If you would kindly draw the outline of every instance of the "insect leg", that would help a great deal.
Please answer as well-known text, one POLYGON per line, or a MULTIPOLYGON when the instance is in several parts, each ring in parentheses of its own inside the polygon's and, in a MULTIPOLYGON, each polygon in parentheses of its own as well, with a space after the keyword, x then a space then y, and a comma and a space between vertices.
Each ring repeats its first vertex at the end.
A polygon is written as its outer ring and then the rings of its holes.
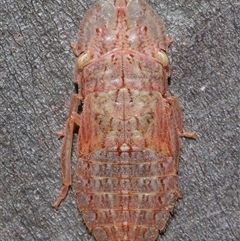
POLYGON ((172 117, 174 121, 177 128, 178 128, 179 134, 180 137, 184 137, 194 139, 196 139, 196 133, 194 132, 185 132, 183 131, 182 122, 182 118, 181 111, 178 100, 176 97, 169 97, 167 98, 167 102, 172 108, 172 117))
POLYGON ((57 209, 60 204, 65 198, 68 192, 68 190, 71 185, 71 153, 73 138, 73 134, 75 125, 80 126, 81 118, 79 114, 77 114, 78 107, 80 102, 82 98, 79 95, 75 94, 77 95, 73 95, 71 101, 70 105, 70 109, 65 129, 61 135, 62 136, 64 136, 61 153, 60 160, 61 158, 62 181, 63 185, 59 196, 52 206, 56 209, 57 209))

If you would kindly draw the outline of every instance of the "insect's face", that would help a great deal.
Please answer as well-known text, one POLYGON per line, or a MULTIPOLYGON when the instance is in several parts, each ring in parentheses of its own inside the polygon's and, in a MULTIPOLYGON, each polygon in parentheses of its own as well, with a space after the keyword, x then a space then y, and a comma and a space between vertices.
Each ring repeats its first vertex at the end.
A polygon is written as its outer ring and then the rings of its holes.
POLYGON ((111 0, 107 1, 100 1, 96 3, 94 8, 89 11, 83 21, 83 24, 81 30, 80 38, 77 45, 77 57, 83 52, 89 51, 89 56, 83 55, 79 60, 79 67, 82 68, 84 64, 89 61, 89 57, 93 59, 98 59, 107 54, 120 50, 137 52, 146 56, 154 58, 161 63, 164 67, 168 65, 167 57, 165 53, 169 44, 169 42, 165 34, 164 28, 161 22, 152 9, 143 2, 135 0, 130 1, 116 0, 111 0))

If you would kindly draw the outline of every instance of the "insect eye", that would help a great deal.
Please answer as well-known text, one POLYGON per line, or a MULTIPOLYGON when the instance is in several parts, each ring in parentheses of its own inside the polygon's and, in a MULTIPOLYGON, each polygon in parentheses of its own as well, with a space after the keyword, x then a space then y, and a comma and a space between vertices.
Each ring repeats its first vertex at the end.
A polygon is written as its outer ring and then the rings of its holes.
POLYGON ((161 63, 163 67, 166 67, 168 64, 168 58, 165 52, 163 51, 157 51, 157 52, 155 56, 155 57, 157 60, 157 61, 161 63))
POLYGON ((82 70, 86 64, 88 64, 90 61, 90 57, 88 52, 83 52, 78 58, 77 63, 80 70, 82 70))

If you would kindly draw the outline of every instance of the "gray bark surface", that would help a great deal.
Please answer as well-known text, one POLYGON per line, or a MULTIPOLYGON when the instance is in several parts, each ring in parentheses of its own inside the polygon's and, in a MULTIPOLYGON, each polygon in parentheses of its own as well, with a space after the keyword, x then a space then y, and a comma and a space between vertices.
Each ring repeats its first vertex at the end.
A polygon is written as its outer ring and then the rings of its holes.
MULTIPOLYGON (((74 186, 58 210, 54 210, 51 205, 58 195, 61 185, 61 177, 59 157, 62 142, 57 140, 55 132, 63 128, 66 120, 70 96, 74 93, 73 78, 74 56, 69 45, 77 40, 79 23, 94 0, 52 0, 1 0, 0 9, 0 128, 0 241, 34 240, 69 241, 93 241, 94 239, 85 226, 76 205, 74 186)), ((170 89, 170 94, 179 97, 184 117, 184 130, 197 132, 197 141, 182 139, 182 148, 179 169, 179 186, 183 199, 179 200, 166 230, 158 239, 164 241, 235 241, 240 240, 240 203, 239 118, 240 107, 239 102, 240 90, 239 86, 240 72, 240 2, 229 0, 202 0, 198 1, 186 0, 149 0, 148 3, 154 8, 164 21, 168 34, 174 41, 170 49, 172 75, 170 89)), ((76 155, 74 151, 72 169, 74 175, 76 155)))

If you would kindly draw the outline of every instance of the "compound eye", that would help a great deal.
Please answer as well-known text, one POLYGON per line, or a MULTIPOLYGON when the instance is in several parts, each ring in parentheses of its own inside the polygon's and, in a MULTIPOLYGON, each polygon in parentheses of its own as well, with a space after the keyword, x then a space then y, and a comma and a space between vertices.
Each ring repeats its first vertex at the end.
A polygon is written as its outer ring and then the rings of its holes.
POLYGON ((77 63, 80 70, 82 70, 84 67, 85 66, 90 62, 90 56, 88 52, 83 52, 78 58, 77 63))
POLYGON ((163 51, 158 51, 155 56, 155 57, 157 60, 157 61, 161 63, 163 67, 166 67, 168 64, 169 63, 168 58, 165 52, 163 51))

